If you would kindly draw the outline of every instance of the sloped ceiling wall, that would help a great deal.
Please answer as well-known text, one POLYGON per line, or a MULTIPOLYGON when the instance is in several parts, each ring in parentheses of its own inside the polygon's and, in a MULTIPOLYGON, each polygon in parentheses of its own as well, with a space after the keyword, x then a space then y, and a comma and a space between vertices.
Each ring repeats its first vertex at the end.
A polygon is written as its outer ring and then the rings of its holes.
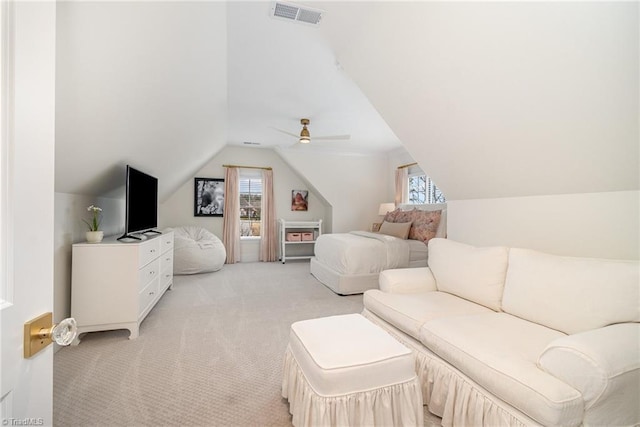
POLYGON ((639 186, 638 78, 638 3, 594 2, 476 2, 336 2, 309 4, 327 10, 321 29, 331 41, 340 63, 369 98, 411 154, 434 179, 450 200, 556 194, 637 190, 639 186))
POLYGON ((55 190, 59 192, 94 195, 104 195, 117 190, 124 182, 125 165, 129 163, 159 178, 160 199, 164 199, 184 182, 226 144, 227 110, 227 27, 226 4, 222 2, 57 2, 56 143, 56 177, 55 190))

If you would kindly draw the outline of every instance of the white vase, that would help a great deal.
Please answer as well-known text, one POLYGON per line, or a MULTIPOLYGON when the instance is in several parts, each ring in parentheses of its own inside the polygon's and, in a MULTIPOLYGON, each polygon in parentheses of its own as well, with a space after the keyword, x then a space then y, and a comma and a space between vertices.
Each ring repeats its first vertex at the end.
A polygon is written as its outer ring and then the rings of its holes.
POLYGON ((102 241, 104 236, 102 231, 87 231, 86 234, 86 239, 88 243, 98 243, 102 241))

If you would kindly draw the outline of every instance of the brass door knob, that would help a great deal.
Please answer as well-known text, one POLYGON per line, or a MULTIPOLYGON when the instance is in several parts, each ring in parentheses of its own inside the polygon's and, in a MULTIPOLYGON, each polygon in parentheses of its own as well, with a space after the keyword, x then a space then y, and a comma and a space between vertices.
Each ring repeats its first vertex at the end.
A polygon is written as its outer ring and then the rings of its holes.
POLYGON ((66 318, 58 324, 54 325, 52 319, 52 313, 46 313, 29 321, 24 324, 24 357, 29 358, 48 346, 50 343, 55 342, 62 346, 67 346, 74 340, 77 334, 77 324, 74 318, 66 318))

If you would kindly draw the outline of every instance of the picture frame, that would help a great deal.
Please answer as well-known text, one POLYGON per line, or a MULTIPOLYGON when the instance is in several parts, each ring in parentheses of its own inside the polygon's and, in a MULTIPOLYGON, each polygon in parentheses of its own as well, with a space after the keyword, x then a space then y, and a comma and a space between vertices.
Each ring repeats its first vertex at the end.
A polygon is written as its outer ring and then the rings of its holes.
POLYGON ((224 213, 225 189, 224 179, 218 178, 206 178, 196 177, 194 180, 194 216, 199 217, 223 217, 224 213))
POLYGON ((308 211, 308 202, 309 190, 292 190, 291 205, 291 211, 308 211))

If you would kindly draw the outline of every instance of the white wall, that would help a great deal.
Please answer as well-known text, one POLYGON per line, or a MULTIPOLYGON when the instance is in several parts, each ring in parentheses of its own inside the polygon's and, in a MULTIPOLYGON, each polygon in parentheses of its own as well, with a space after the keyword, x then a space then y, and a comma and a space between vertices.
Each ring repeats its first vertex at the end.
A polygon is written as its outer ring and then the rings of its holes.
POLYGON ((217 151, 226 144, 227 114, 227 17, 226 2, 128 1, 57 2, 56 67, 56 192, 102 196, 121 185, 126 163, 159 178, 159 196, 162 201, 217 151))
MULTIPOLYGON (((224 164, 264 167, 272 167, 274 180, 274 195, 276 203, 276 217, 291 220, 299 220, 326 219, 326 211, 329 207, 323 199, 294 171, 271 149, 236 147, 238 146, 227 146, 218 153, 202 168, 197 172, 195 176, 190 178, 162 203, 159 208, 159 224, 161 228, 185 225, 192 225, 204 227, 222 239, 223 223, 223 217, 194 217, 194 177, 219 178, 224 178, 224 164), (309 198, 308 211, 304 212, 296 211, 291 211, 291 191, 295 190, 309 190, 309 198)), ((257 260, 257 246, 255 242, 243 244, 242 255, 242 261, 250 261, 257 260)))
POLYGON ((639 191, 634 191, 620 192, 592 193, 505 198, 448 201, 448 238, 479 246, 494 245, 503 245, 528 248, 561 255, 610 258, 617 259, 638 259, 640 255, 639 247, 640 235, 639 191))
POLYGON ((380 218, 377 214, 380 203, 389 202, 388 170, 389 166, 387 154, 365 155, 355 155, 347 156, 333 153, 309 152, 302 150, 284 150, 279 153, 307 180, 312 183, 332 207, 332 218, 331 231, 335 233, 346 232, 354 230, 368 230, 373 222, 379 222, 380 218))
POLYGON ((124 230, 125 199, 96 198, 92 196, 88 196, 65 193, 55 193, 54 248, 54 322, 58 322, 65 318, 70 316, 72 244, 85 241, 85 233, 89 228, 81 221, 90 219, 90 214, 87 210, 87 206, 94 205, 102 208, 103 219, 100 229, 104 231, 105 236, 122 234, 124 230))
POLYGON ((477 2, 334 2, 326 5, 327 13, 320 29, 332 43, 336 56, 345 70, 360 87, 414 158, 451 200, 638 190, 640 186, 639 102, 639 2, 477 2))

